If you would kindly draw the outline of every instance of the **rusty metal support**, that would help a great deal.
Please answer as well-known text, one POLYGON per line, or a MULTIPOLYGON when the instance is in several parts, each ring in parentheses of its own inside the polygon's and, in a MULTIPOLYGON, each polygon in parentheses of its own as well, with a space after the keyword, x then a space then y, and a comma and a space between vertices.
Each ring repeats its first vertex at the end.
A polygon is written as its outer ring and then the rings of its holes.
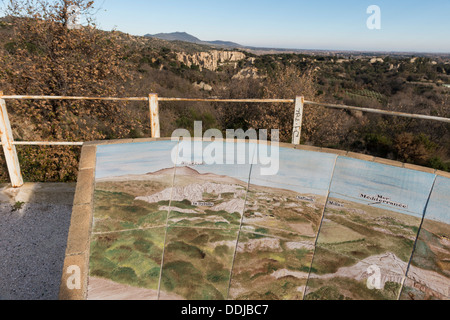
POLYGON ((150 118, 151 122, 151 130, 152 138, 160 138, 160 125, 159 114, 158 95, 156 94, 150 94, 149 97, 150 118))
POLYGON ((305 101, 304 97, 300 96, 297 96, 295 100, 295 107, 294 120, 293 131, 292 140, 292 144, 296 145, 300 145, 301 140, 302 126, 303 117, 304 109, 304 101, 305 101))
POLYGON ((446 123, 450 123, 450 118, 447 118, 432 116, 417 114, 412 114, 399 112, 368 108, 364 108, 351 106, 321 103, 309 101, 304 102, 305 105, 318 106, 335 109, 359 111, 366 113, 371 113, 383 115, 402 117, 417 119, 437 121, 446 123))
POLYGON ((129 97, 125 98, 107 97, 90 97, 68 96, 42 96, 10 95, 5 95, 2 99, 9 100, 74 100, 87 101, 91 100, 106 101, 148 101, 148 97, 129 97))
POLYGON ((4 101, 1 97, 1 92, 0 95, 0 132, 1 140, 9 174, 12 187, 16 188, 20 187, 24 184, 23 179, 21 173, 20 166, 16 150, 14 143, 12 131, 6 107, 5 99, 4 101))

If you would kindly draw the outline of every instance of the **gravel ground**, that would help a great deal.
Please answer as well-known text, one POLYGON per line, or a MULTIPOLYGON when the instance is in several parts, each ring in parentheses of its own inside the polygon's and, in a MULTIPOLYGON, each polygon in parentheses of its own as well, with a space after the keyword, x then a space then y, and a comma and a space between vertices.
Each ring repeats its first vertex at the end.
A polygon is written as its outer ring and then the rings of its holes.
POLYGON ((22 190, 12 190, 0 185, 0 300, 54 300, 58 299, 59 288, 62 272, 68 233, 70 225, 73 197, 75 188, 75 184, 27 184, 22 190))

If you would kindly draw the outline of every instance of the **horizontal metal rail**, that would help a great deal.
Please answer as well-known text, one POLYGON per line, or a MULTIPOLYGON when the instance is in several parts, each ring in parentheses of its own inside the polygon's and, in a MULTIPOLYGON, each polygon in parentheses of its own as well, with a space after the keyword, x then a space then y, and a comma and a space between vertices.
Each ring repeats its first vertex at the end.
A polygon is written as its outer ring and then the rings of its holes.
POLYGON ((165 98, 161 97, 157 99, 162 102, 167 102, 171 101, 175 102, 179 101, 180 102, 212 102, 233 103, 294 103, 296 99, 216 99, 212 98, 208 99, 194 98, 165 98))
POLYGON ((305 101, 304 104, 307 105, 320 106, 328 108, 341 109, 348 110, 359 111, 367 113, 371 113, 385 115, 412 118, 426 120, 430 120, 443 122, 450 123, 450 118, 447 118, 432 116, 417 114, 412 114, 400 112, 390 111, 378 109, 366 108, 357 107, 344 105, 328 104, 321 103, 309 101, 305 101))
POLYGON ((83 146, 84 142, 38 142, 26 142, 16 141, 12 143, 13 145, 26 146, 83 146))
MULTIPOLYGON (((358 111, 366 113, 371 113, 392 116, 411 118, 417 119, 428 120, 450 123, 450 118, 439 117, 420 114, 405 113, 378 109, 366 108, 344 105, 324 103, 309 101, 304 101, 304 105, 319 106, 327 108, 358 111)), ((90 100, 105 101, 149 101, 149 97, 127 97, 123 98, 107 97, 89 97, 67 96, 44 96, 22 95, 0 95, 0 99, 11 100, 75 100, 86 101, 90 100)), ((160 102, 210 102, 233 103, 295 103, 297 99, 230 99, 208 98, 173 98, 159 97, 156 99, 160 102)))
POLYGON ((127 97, 123 98, 107 97, 55 96, 23 95, 4 95, 0 90, 0 135, 11 181, 12 187, 20 187, 23 183, 18 157, 14 146, 82 146, 84 142, 30 141, 14 141, 8 115, 6 109, 5 100, 60 100, 83 101, 146 101, 149 105, 152 138, 160 138, 160 133, 159 102, 197 102, 240 103, 278 103, 295 104, 295 108, 292 141, 293 144, 300 144, 300 140, 302 131, 302 125, 305 105, 344 110, 350 110, 383 115, 435 121, 450 123, 450 119, 446 118, 419 114, 415 114, 343 105, 323 103, 310 101, 305 101, 303 97, 298 96, 294 99, 230 99, 208 98, 170 98, 160 97, 156 94, 150 94, 146 97, 127 97))
POLYGON ((103 97, 90 97, 68 96, 37 96, 7 95, 0 95, 0 98, 6 100, 78 100, 83 101, 83 100, 112 101, 147 101, 150 99, 147 97, 129 97, 125 98, 103 97))

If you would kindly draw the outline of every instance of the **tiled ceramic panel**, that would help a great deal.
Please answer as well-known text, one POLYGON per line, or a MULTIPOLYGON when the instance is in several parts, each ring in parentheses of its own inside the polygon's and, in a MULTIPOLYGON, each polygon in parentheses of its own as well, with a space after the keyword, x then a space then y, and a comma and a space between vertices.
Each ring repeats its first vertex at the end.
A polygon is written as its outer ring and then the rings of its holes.
POLYGON ((329 196, 321 229, 318 239, 318 245, 326 248, 352 257, 359 260, 363 260, 380 254, 391 253, 405 263, 409 262, 428 199, 436 175, 381 164, 340 157, 337 162, 329 196))
POLYGON ((161 279, 160 299, 172 299, 174 296, 176 299, 197 300, 223 300, 227 299, 229 285, 232 265, 238 236, 238 229, 217 229, 172 227, 168 229, 165 247, 163 267, 161 279))
POLYGON ((450 194, 450 179, 438 176, 435 183, 425 215, 425 219, 420 232, 410 268, 408 272, 408 279, 405 284, 405 287, 402 293, 402 299, 412 299, 416 300, 429 299, 450 299, 450 216, 449 212, 450 194))
POLYGON ((255 158, 258 160, 252 168, 251 181, 252 185, 264 186, 269 188, 286 189, 294 191, 300 194, 326 195, 329 188, 337 156, 333 154, 322 153, 284 148, 279 148, 278 152, 274 147, 268 147, 268 151, 265 151, 264 146, 260 145, 255 153, 255 158), (264 154, 268 153, 279 159, 277 164, 274 158, 270 165, 263 165, 264 157, 256 157, 260 153, 264 154))
POLYGON ((209 142, 182 140, 179 145, 175 181, 171 196, 171 205, 168 225, 175 226, 221 228, 227 229, 240 227, 244 208, 253 156, 255 152, 256 144, 246 143, 209 142), (228 159, 228 155, 233 155, 228 159))
POLYGON ((369 205, 342 199, 337 195, 332 193, 329 198, 318 239, 317 245, 341 254, 347 255, 359 260, 369 259, 370 257, 386 253, 391 253, 405 263, 409 262, 417 235, 421 222, 421 218, 415 216, 379 208, 369 205))
POLYGON ((336 194, 341 198, 345 200, 351 200, 355 202, 372 206, 382 209, 403 213, 422 218, 435 178, 434 174, 405 169, 382 164, 343 157, 339 157, 336 166, 331 186, 330 192, 336 194))
POLYGON ((245 214, 233 271, 232 285, 230 289, 230 299, 302 300, 311 265, 315 242, 322 217, 336 159, 336 155, 281 148, 278 152, 279 162, 271 165, 279 170, 268 176, 264 170, 272 167, 258 163, 253 166, 250 181, 250 185, 246 200, 245 214))
POLYGON ((250 142, 227 143, 223 141, 205 142, 184 140, 180 142, 162 141, 104 145, 98 146, 93 212, 94 220, 90 246, 88 299, 233 300, 372 299, 448 299, 448 290, 450 250, 448 213, 450 188, 448 179, 427 173, 330 154, 285 148, 275 150, 250 142))
POLYGON ((273 175, 264 176, 264 165, 256 164, 252 168, 249 191, 247 197, 246 208, 244 216, 244 223, 251 225, 277 230, 282 230, 296 233, 314 242, 318 231, 336 159, 336 155, 281 148, 279 154, 278 171, 273 175))
POLYGON ((96 181, 101 181, 107 178, 123 178, 117 180, 144 178, 141 176, 150 173, 154 173, 160 170, 174 168, 176 156, 172 157, 172 153, 176 153, 176 149, 178 145, 178 141, 157 141, 155 142, 147 142, 123 144, 101 145, 97 147, 96 176, 96 181))
POLYGON ((177 142, 164 141, 158 142, 98 146, 97 150, 96 179, 94 195, 94 215, 93 233, 91 241, 89 291, 87 296, 91 299, 129 299, 156 299, 157 296, 169 202, 163 200, 153 203, 148 202, 146 197, 171 187, 173 182, 175 164, 171 159, 172 150, 177 147, 177 142))
POLYGON ((171 189, 173 184, 175 169, 175 163, 172 159, 173 150, 177 148, 178 142, 161 141, 155 142, 98 146, 97 154, 96 183, 94 197, 94 232, 104 232, 150 228, 158 226, 165 226, 169 209, 171 189), (163 193, 167 196, 154 196, 163 193))
POLYGON ((250 185, 247 197, 244 218, 244 224, 252 226, 297 233, 301 237, 314 243, 315 241, 326 201, 326 196, 315 195, 311 194, 302 194, 286 189, 280 189, 250 185))
POLYGON ((247 226, 240 232, 239 241, 233 267, 232 278, 229 295, 229 299, 234 300, 302 300, 305 288, 314 249, 310 242, 304 241, 296 234, 281 231, 273 232, 267 229, 247 226))
POLYGON ((223 140, 219 140, 211 142, 195 140, 185 140, 180 141, 178 146, 177 161, 176 160, 177 167, 188 167, 196 170, 201 174, 207 174, 212 173, 219 176, 227 176, 247 182, 250 175, 250 170, 255 160, 255 155, 257 151, 257 144, 249 142, 228 142, 223 140))
POLYGON ((143 201, 137 199, 137 195, 132 193, 131 188, 134 188, 141 183, 132 182, 124 182, 115 186, 116 191, 113 192, 104 190, 108 188, 106 185, 101 185, 95 190, 94 199, 94 232, 106 232, 150 228, 158 226, 164 226, 167 220, 168 208, 168 202, 150 203, 143 201))
POLYGON ((406 271, 407 264, 395 259, 395 257, 385 254, 374 256, 367 260, 361 261, 349 256, 343 255, 334 251, 317 247, 307 285, 305 300, 396 300, 400 293, 402 280, 406 271), (385 261, 396 261, 388 266, 385 261))
MULTIPOLYGON (((366 268, 370 267, 380 271, 381 287, 364 293, 364 298, 371 291, 373 299, 396 299, 400 293, 399 289, 404 279, 421 223, 430 192, 436 175, 343 157, 339 157, 337 162, 329 196, 317 243, 319 248, 314 257, 315 262, 324 261, 334 254, 354 260, 354 265, 342 265, 338 263, 333 265, 334 270, 326 276, 341 279, 343 274, 349 274, 354 275, 360 273, 357 278, 351 279, 364 287, 364 272, 367 279, 371 274, 366 268), (386 295, 382 290, 392 292, 386 295), (393 293, 394 288, 397 296, 393 293)), ((311 278, 315 279, 316 273, 313 265, 311 278)), ((342 296, 349 298, 354 298, 354 293, 342 296)), ((312 284, 321 282, 318 280, 313 280, 312 284)))
POLYGON ((400 296, 400 300, 410 301, 423 300, 450 300, 449 297, 426 286, 421 284, 421 283, 411 279, 407 278, 406 280, 400 296))
POLYGON ((88 300, 156 300, 158 296, 158 287, 161 269, 165 232, 165 228, 153 228, 153 229, 95 234, 92 236, 89 266, 89 277, 88 300))

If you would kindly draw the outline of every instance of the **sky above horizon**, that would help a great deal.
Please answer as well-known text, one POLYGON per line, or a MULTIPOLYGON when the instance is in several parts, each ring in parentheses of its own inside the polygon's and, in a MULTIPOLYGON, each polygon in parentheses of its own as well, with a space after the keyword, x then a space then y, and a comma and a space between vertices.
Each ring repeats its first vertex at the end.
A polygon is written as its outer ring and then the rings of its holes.
MULTIPOLYGON (((186 32, 204 41, 222 40, 235 42, 247 46, 274 48, 332 50, 378 51, 450 53, 450 44, 448 40, 450 32, 450 0, 432 0, 428 1, 408 0, 343 0, 339 1, 323 0, 314 1, 298 0, 229 0, 224 2, 201 0, 170 0, 166 1, 146 0, 95 0, 95 6, 98 10, 95 17, 98 28, 108 31, 115 29, 129 34, 141 36, 148 34, 179 32, 186 32), (381 29, 370 30, 366 23, 372 14, 367 12, 368 8, 373 5, 380 7, 381 29)), ((0 4, 0 11, 4 6, 4 0, 0 4)))
POLYGON ((405 51, 450 53, 450 43, 448 39, 450 31, 450 0, 414 1, 399 0, 395 1, 377 0, 306 1, 302 0, 248 0, 242 1, 230 0, 223 2, 200 0, 187 1, 183 0, 158 1, 138 0, 98 0, 95 5, 100 9, 96 19, 99 28, 105 30, 115 29, 135 35, 177 32, 186 32, 206 41, 218 40, 231 41, 250 46, 279 48, 381 51, 405 51), (366 12, 370 5, 377 5, 381 10, 381 30, 370 30, 367 26, 367 21, 371 15, 366 12))

